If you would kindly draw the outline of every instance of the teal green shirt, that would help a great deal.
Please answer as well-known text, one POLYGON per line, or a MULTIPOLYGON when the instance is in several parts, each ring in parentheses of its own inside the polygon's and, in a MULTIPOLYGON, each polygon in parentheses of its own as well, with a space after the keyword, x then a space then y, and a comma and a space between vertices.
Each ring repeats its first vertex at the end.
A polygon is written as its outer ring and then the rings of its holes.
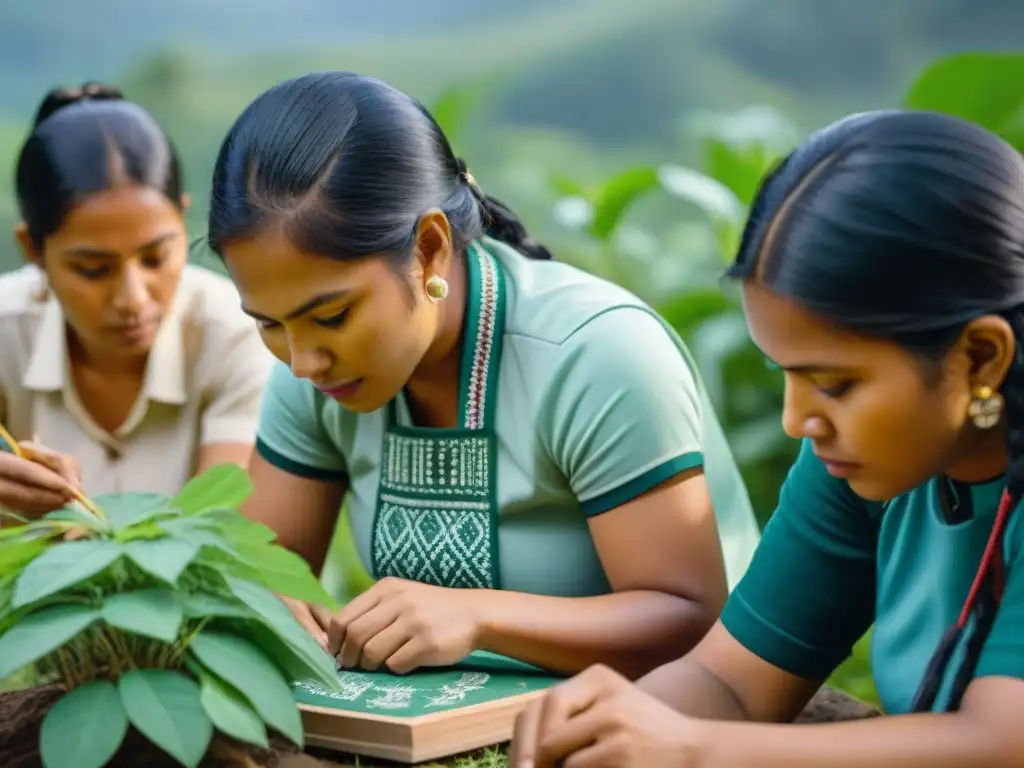
MULTIPOLYGON (((883 708, 890 714, 908 713, 927 664, 946 629, 955 623, 965 601, 993 525, 1005 479, 962 487, 974 511, 969 520, 955 524, 947 523, 939 505, 939 477, 885 504, 865 501, 854 494, 844 480, 831 477, 806 443, 781 490, 778 508, 768 525, 749 569, 727 603, 722 620, 727 630, 746 648, 772 664, 800 677, 822 681, 850 654, 853 645, 874 622, 871 651, 873 677, 883 708)), ((997 675, 1024 678, 1024 531, 1017 511, 1006 530, 1004 552, 1007 576, 1002 605, 977 667, 975 677, 997 675)), ((935 707, 943 710, 971 626, 950 664, 935 707)))
MULTIPOLYGON (((673 329, 636 297, 618 287, 563 263, 531 260, 490 238, 480 242, 505 269, 506 320, 499 371, 495 425, 498 447, 498 548, 502 588, 514 591, 569 596, 604 594, 610 589, 588 529, 587 518, 618 507, 682 471, 703 464, 714 505, 731 585, 745 570, 760 534, 743 482, 690 355, 673 329)), ((364 567, 370 569, 372 526, 379 481, 386 408, 367 414, 351 413, 279 364, 266 385, 256 450, 273 465, 300 476, 342 480, 348 484, 348 508, 354 541, 364 567)), ((402 395, 394 402, 398 425, 412 424, 402 395)))

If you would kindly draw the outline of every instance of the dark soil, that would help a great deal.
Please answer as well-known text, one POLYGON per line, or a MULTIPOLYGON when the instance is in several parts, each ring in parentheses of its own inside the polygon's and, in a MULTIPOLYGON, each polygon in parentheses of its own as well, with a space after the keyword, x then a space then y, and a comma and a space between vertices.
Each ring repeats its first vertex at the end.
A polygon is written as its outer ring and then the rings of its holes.
MULTIPOLYGON (((38 751, 40 728, 45 714, 61 695, 63 690, 56 686, 42 686, 24 690, 0 692, 0 765, 4 768, 41 768, 42 764, 38 751)), ((262 749, 216 734, 201 768, 280 768, 282 759, 295 754, 296 748, 283 739, 275 740, 272 749, 262 749)), ((120 749, 108 764, 109 768, 181 768, 180 764, 131 727, 120 749)))

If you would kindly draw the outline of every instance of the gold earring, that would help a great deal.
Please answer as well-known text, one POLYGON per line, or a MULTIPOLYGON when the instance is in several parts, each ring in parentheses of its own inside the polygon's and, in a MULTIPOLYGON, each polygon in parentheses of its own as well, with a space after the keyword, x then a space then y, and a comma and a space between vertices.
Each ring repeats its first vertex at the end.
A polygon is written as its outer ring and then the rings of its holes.
POLYGON ((443 278, 436 275, 431 275, 426 282, 426 294, 430 300, 436 302, 442 300, 447 297, 449 288, 447 281, 443 278))
POLYGON ((975 426, 981 429, 988 429, 994 426, 1000 421, 1004 406, 1004 399, 999 392, 994 392, 989 386, 980 386, 975 389, 973 398, 968 407, 968 414, 975 426))

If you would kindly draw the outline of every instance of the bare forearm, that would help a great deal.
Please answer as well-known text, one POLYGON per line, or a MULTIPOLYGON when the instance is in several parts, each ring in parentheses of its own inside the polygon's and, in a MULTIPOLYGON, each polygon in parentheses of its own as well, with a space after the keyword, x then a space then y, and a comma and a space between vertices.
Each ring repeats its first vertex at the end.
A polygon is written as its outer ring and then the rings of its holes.
POLYGON ((656 666, 685 653, 697 643, 715 621, 713 612, 697 603, 659 592, 636 591, 584 598, 561 598, 500 591, 480 591, 482 634, 479 642, 482 649, 518 659, 564 674, 575 674, 594 664, 603 663, 633 680, 656 666))
POLYGON ((1005 736, 961 714, 921 714, 878 718, 853 722, 812 725, 741 724, 708 722, 701 741, 708 746, 700 765, 710 768, 816 768, 825 765, 835 768, 998 768, 1022 765, 1024 761, 1024 743, 1010 744, 1005 736))
POLYGON ((750 719, 738 698, 731 689, 702 665, 687 658, 682 658, 661 666, 642 677, 637 684, 640 689, 679 712, 688 716, 703 719, 725 721, 745 721, 750 719))

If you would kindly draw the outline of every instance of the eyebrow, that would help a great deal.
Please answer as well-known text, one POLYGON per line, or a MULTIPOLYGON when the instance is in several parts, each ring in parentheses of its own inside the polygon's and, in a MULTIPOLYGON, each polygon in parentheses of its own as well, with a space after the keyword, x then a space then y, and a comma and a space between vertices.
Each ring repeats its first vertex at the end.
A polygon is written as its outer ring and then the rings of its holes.
POLYGON ((824 362, 811 362, 798 365, 784 366, 778 363, 765 355, 764 357, 766 366, 772 370, 779 370, 797 374, 834 373, 850 372, 856 369, 852 366, 824 362))
MULTIPOLYGON (((102 249, 93 248, 86 246, 78 246, 69 248, 63 251, 63 255, 94 258, 99 257, 116 257, 120 255, 119 252, 102 249)), ((140 253, 151 250, 160 245, 179 236, 179 233, 169 232, 159 236, 138 247, 136 251, 140 253)))
MULTIPOLYGON (((344 290, 320 294, 311 299, 285 316, 285 320, 291 320, 306 314, 319 307, 337 300, 347 295, 350 291, 344 290)), ((254 319, 273 322, 277 322, 274 319, 248 309, 243 305, 241 310, 254 319)))

